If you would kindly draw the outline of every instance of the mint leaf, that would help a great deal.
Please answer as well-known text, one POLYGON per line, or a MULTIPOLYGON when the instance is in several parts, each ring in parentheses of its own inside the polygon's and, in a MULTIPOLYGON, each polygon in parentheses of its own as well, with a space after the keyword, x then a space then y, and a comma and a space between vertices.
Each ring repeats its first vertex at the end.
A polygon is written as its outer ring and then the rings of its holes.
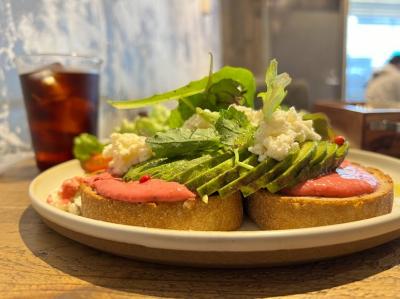
POLYGON ((256 128, 252 126, 250 122, 244 113, 235 109, 234 107, 229 107, 229 109, 220 111, 220 116, 215 125, 216 129, 221 136, 221 142, 226 146, 232 149, 238 148, 249 145, 253 139, 253 136, 256 128))
POLYGON ((158 133, 153 137, 146 138, 146 143, 148 143, 157 157, 167 157, 169 158, 181 156, 195 156, 208 151, 214 151, 221 147, 220 138, 214 129, 198 129, 194 131, 184 128, 180 128, 176 129, 172 129, 165 132, 158 133))
POLYGON ((264 118, 268 120, 271 116, 273 112, 277 109, 283 100, 287 93, 285 89, 291 82, 291 78, 287 73, 277 74, 277 70, 278 64, 274 58, 270 63, 266 73, 265 81, 267 86, 267 91, 258 94, 257 96, 262 98, 263 102, 263 108, 264 118))
POLYGON ((104 144, 103 144, 98 140, 96 136, 86 133, 84 133, 74 138, 73 153, 74 157, 79 160, 81 161, 85 161, 89 159, 93 154, 101 153, 104 147, 104 144))
MULTIPOLYGON (((137 99, 117 101, 108 101, 109 104, 119 109, 133 109, 156 104, 171 100, 179 100, 203 93, 218 95, 221 93, 212 92, 213 85, 214 85, 223 80, 228 79, 236 83, 233 83, 244 98, 243 103, 250 107, 254 107, 255 83, 254 75, 248 69, 232 67, 227 66, 222 68, 211 76, 211 81, 208 76, 207 76, 199 80, 193 81, 187 85, 177 89, 142 99, 137 99)), ((229 89, 228 93, 232 93, 232 83, 226 82, 222 84, 229 89)), ((219 107, 215 101, 214 106, 219 107)), ((208 107, 199 107, 203 109, 208 107)))

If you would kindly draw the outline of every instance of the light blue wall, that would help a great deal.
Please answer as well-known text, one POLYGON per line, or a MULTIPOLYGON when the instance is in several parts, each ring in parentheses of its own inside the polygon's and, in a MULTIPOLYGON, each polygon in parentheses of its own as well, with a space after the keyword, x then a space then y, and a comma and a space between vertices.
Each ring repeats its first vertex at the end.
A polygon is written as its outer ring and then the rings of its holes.
POLYGON ((214 53, 215 68, 219 68, 221 59, 219 12, 219 4, 217 0, 72 0, 0 0, 0 156, 5 153, 14 153, 22 147, 20 143, 25 144, 29 142, 19 83, 13 59, 20 54, 39 52, 57 52, 68 53, 72 52, 100 56, 104 61, 101 76, 101 93, 103 97, 120 98, 141 97, 182 85, 192 79, 199 78, 207 73, 209 60, 208 51, 214 53))

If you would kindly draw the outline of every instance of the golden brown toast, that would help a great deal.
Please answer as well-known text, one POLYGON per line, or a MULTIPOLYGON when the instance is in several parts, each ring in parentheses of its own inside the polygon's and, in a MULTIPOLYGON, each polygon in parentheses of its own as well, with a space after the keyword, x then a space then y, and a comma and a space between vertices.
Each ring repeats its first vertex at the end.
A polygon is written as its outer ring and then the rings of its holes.
POLYGON ((243 215, 242 199, 239 192, 224 198, 217 196, 210 196, 207 204, 199 199, 176 202, 142 203, 133 203, 109 199, 99 195, 87 185, 81 185, 82 206, 81 210, 84 217, 110 222, 138 226, 182 230, 213 231, 226 231, 238 229, 242 223, 243 215))
POLYGON ((373 174, 379 183, 378 187, 373 193, 362 195, 342 198, 294 196, 286 196, 278 194, 272 194, 264 190, 257 192, 249 197, 246 201, 247 210, 250 217, 261 229, 270 230, 289 229, 322 226, 360 220, 390 213, 392 209, 393 201, 393 183, 390 177, 376 168, 363 168, 373 174))

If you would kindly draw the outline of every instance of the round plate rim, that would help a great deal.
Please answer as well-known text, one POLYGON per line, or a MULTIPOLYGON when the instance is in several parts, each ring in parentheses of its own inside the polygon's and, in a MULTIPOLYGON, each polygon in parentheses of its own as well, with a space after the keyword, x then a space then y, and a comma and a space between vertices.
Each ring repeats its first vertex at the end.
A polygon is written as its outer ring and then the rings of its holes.
MULTIPOLYGON (((79 166, 79 161, 71 160, 53 167, 39 174, 29 185, 29 194, 34 209, 43 217, 70 230, 103 239, 155 248, 177 250, 204 251, 222 251, 239 252, 284 250, 319 247, 361 240, 380 235, 389 232, 394 231, 400 227, 400 211, 381 216, 363 220, 340 224, 319 227, 271 231, 264 231, 260 230, 254 231, 213 232, 197 231, 184 231, 141 227, 110 223, 71 214, 58 209, 46 203, 44 199, 40 199, 34 191, 43 179, 57 171, 62 171, 69 168, 79 166)), ((379 154, 356 149, 352 149, 350 154, 383 160, 400 165, 400 160, 379 154)))

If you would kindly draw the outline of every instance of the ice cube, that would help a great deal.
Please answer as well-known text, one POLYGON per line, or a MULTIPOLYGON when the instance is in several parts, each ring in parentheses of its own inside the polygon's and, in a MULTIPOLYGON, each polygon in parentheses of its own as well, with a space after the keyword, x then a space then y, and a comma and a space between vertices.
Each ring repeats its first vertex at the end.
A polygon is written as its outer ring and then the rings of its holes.
POLYGON ((30 81, 35 82, 36 87, 34 89, 32 96, 38 101, 42 104, 48 104, 51 102, 67 100, 70 94, 70 90, 68 86, 59 80, 60 76, 56 75, 65 70, 64 66, 60 63, 53 63, 40 68, 27 75, 30 81))

